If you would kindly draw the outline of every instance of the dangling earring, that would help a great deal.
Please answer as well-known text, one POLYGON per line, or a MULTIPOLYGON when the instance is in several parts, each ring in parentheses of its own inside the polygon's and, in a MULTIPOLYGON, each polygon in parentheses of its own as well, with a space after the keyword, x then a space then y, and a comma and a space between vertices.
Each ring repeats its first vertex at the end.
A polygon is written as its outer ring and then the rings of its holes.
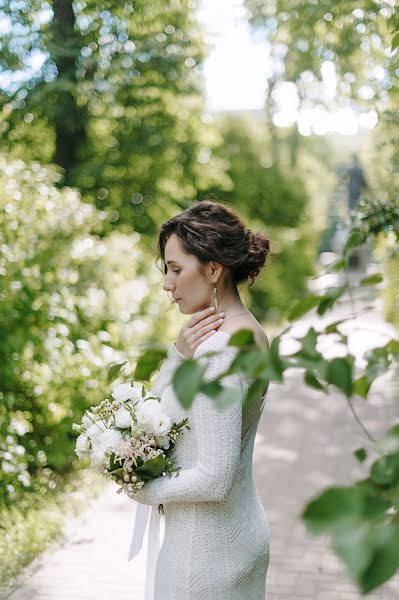
POLYGON ((217 291, 217 287, 215 285, 213 289, 214 303, 215 309, 219 308, 218 307, 217 291))

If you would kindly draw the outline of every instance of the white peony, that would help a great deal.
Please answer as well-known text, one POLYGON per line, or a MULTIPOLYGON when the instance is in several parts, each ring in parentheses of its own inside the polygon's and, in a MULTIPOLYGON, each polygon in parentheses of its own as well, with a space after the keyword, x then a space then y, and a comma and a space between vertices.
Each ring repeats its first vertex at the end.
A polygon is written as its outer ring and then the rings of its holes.
POLYGON ((86 434, 82 434, 77 437, 75 451, 77 455, 80 459, 82 459, 88 456, 90 452, 90 443, 89 439, 86 434))
POLYGON ((142 386, 133 386, 129 383, 119 385, 114 388, 111 394, 116 401, 121 402, 131 399, 132 400, 136 400, 142 397, 142 386))
POLYGON ((172 423, 170 419, 162 410, 160 404, 157 400, 150 399, 146 401, 139 406, 136 413, 138 424, 145 432, 154 432, 156 435, 161 436, 165 434, 170 430, 172 423))
POLYGON ((125 407, 121 406, 114 414, 116 426, 122 428, 129 428, 134 425, 134 422, 132 417, 130 413, 125 407))

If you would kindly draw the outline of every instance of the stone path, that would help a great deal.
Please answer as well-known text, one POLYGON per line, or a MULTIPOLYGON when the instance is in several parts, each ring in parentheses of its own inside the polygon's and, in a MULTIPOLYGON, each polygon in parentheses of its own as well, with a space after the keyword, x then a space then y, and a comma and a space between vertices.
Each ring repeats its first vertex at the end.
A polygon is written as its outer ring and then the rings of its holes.
MULTIPOLYGON (((292 371, 283 385, 271 384, 255 444, 254 466, 256 482, 268 517, 271 531, 271 558, 267 580, 267 600, 360 600, 361 596, 350 581, 342 565, 330 550, 328 539, 309 537, 298 515, 308 500, 328 485, 348 483, 365 475, 365 468, 358 464, 352 453, 358 447, 367 445, 359 426, 351 416, 344 396, 338 393, 325 396, 303 385, 301 374, 292 371)), ((42 555, 22 586, 9 596, 10 600, 143 600, 146 546, 139 557, 128 563, 127 558, 133 525, 135 504, 125 496, 116 494, 114 484, 108 484, 102 496, 91 503, 83 517, 70 523, 62 545, 42 555)), ((379 435, 393 418, 398 419, 398 379, 391 374, 376 384, 368 402, 357 400, 354 405, 372 434, 379 435)), ((380 320, 380 306, 375 305, 357 322, 363 325, 367 322, 368 334, 359 332, 356 322, 347 325, 354 352, 358 354, 369 345, 385 341, 384 335, 392 335, 392 330, 380 320)), ((393 600, 399 598, 399 576, 368 597, 372 600, 393 600)), ((348 313, 348 304, 344 303, 334 314, 334 319, 327 315, 329 322, 348 313)), ((298 324, 298 331, 323 320, 313 317, 298 324)))

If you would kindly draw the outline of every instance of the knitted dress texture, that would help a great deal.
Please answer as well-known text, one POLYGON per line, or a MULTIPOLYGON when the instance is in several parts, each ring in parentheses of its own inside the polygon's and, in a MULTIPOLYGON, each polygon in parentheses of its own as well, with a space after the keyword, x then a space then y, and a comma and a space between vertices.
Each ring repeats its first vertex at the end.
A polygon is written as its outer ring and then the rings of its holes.
MULTIPOLYGON (((232 388, 237 401, 227 408, 218 408, 213 400, 204 394, 197 394, 189 410, 184 409, 177 400, 172 385, 173 373, 185 358, 172 343, 152 390, 161 397, 161 406, 175 423, 187 417, 191 430, 185 429, 178 438, 173 454, 182 470, 171 478, 161 477, 146 484, 135 499, 142 504, 154 505, 163 504, 165 519, 165 533, 155 570, 154 600, 264 600, 266 577, 269 560, 269 525, 253 478, 252 461, 255 436, 264 404, 265 390, 244 411, 240 401, 253 381, 243 374, 237 373, 220 378, 222 386, 232 388)), ((238 352, 237 347, 229 346, 230 333, 218 330, 196 347, 193 357, 201 364, 207 365, 204 380, 215 379, 228 368, 238 352)))

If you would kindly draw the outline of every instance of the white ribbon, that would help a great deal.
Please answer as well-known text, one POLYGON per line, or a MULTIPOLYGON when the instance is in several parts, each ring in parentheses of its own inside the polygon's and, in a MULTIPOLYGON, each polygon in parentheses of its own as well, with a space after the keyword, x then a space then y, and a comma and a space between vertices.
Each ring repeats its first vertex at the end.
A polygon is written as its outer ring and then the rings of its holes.
POLYGON ((151 513, 149 522, 147 556, 146 573, 145 588, 145 600, 154 600, 155 571, 161 543, 160 536, 160 515, 158 510, 158 506, 150 506, 139 503, 137 503, 136 513, 133 534, 129 552, 128 561, 134 558, 140 551, 142 547, 144 536, 148 521, 148 515, 151 508, 151 513))

